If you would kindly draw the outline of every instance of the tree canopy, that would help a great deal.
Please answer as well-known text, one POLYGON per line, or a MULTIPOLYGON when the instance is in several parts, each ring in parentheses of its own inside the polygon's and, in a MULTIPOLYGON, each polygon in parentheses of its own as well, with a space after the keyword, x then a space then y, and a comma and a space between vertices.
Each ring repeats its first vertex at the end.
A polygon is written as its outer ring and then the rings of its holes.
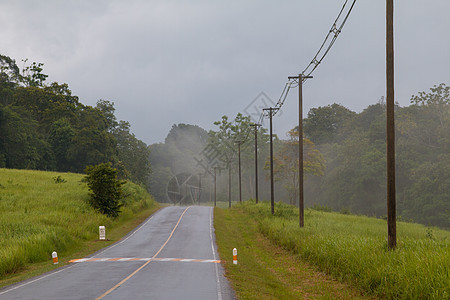
POLYGON ((119 169, 126 169, 127 178, 139 183, 147 184, 150 171, 149 152, 147 145, 138 139, 131 133, 129 123, 123 121, 117 122, 115 115, 114 103, 106 100, 98 100, 96 108, 80 103, 78 96, 74 96, 66 83, 61 84, 54 82, 49 84, 45 82, 48 76, 43 73, 43 63, 34 62, 24 67, 21 72, 14 60, 0 54, 0 167, 9 168, 67 171, 82 173, 88 165, 95 165, 108 162, 119 169))

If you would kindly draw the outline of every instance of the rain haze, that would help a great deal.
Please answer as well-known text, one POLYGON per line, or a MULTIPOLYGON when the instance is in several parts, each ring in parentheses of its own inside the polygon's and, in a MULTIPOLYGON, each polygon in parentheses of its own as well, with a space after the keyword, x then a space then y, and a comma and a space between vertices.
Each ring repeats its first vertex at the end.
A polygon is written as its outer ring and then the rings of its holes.
MULTIPOLYGON (((0 4, 0 26, 1 54, 10 56, 22 67, 22 59, 44 63, 44 73, 49 75, 48 82, 68 83, 74 95, 79 96, 82 103, 94 106, 99 99, 115 102, 117 118, 130 122, 132 130, 138 138, 149 144, 163 141, 173 124, 183 123, 199 125, 207 130, 214 128, 213 123, 224 115, 233 117, 239 112, 243 112, 262 91, 276 103, 289 76, 297 75, 307 66, 319 48, 345 1, 328 0, 316 1, 137 1, 23 1, 2 0, 0 4)), ((371 104, 377 103, 385 93, 385 1, 367 1, 357 1, 347 22, 332 49, 304 86, 304 115, 313 107, 339 103, 354 111, 360 111, 371 104)), ((408 105, 411 96, 450 79, 450 42, 448 38, 450 2, 446 0, 421 1, 413 0, 397 0, 395 4, 395 99, 402 106, 408 105)), ((297 89, 291 91, 279 116, 274 122, 274 132, 281 137, 297 124, 297 89)))

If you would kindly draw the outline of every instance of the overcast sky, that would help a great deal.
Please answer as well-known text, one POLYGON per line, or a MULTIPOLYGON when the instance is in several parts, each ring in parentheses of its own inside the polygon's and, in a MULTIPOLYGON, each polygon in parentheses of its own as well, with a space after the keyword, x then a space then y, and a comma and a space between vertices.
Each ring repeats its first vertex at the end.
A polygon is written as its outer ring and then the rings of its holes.
MULTIPOLYGON (((136 136, 148 144, 162 142, 173 124, 185 123, 198 125, 208 130, 214 128, 213 123, 224 115, 233 117, 239 112, 260 105, 258 95, 263 92, 276 103, 289 76, 297 75, 307 66, 323 41, 345 0, 248 1, 166 0, 89 1, 85 0, 0 0, 0 53, 12 57, 22 68, 22 59, 44 63, 44 73, 49 75, 48 82, 68 83, 74 95, 80 96, 81 103, 94 106, 99 98, 115 102, 117 118, 130 122, 136 136)), ((328 55, 304 86, 304 115, 313 107, 323 106, 337 102, 358 113, 370 104, 377 103, 385 93, 385 0, 358 0, 341 34, 328 55)), ((395 99, 403 106, 407 106, 412 95, 441 83, 450 84, 450 0, 395 0, 395 99)), ((286 132, 297 124, 297 88, 289 94, 281 113, 274 120, 274 132, 284 139, 286 132)))

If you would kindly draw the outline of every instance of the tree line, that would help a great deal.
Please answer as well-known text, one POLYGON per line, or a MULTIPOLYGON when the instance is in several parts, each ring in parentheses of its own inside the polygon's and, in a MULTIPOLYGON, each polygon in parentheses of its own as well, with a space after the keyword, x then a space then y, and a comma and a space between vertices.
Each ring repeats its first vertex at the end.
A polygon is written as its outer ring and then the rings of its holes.
MULTIPOLYGON (((386 217, 386 116, 384 99, 358 113, 336 103, 311 109, 304 121, 304 140, 305 204, 310 207, 380 217, 386 217)), ((450 196, 450 118, 449 88, 444 84, 432 87, 429 92, 421 92, 411 98, 411 105, 404 107, 396 106, 396 146, 397 216, 403 220, 449 228, 450 196)), ((254 135, 250 117, 239 113, 233 120, 224 115, 209 132, 195 125, 179 124, 173 126, 164 143, 151 145, 150 157, 153 168, 151 188, 159 201, 167 201, 167 181, 179 172, 203 173, 203 200, 207 201, 213 187, 213 166, 220 167, 218 174, 218 201, 228 201, 228 168, 232 168, 232 201, 238 201, 238 142, 242 142, 241 147, 242 191, 243 199, 255 198, 254 135), (204 164, 214 153, 206 153, 205 149, 216 149, 214 164, 204 164)), ((298 191, 298 130, 296 126, 284 138, 274 135, 274 154, 275 200, 297 205, 298 191)), ((259 192, 261 200, 270 200, 269 169, 269 136, 266 128, 258 127, 258 161, 259 192)))
MULTIPOLYGON (((314 142, 326 161, 324 175, 320 177, 309 177, 305 185, 306 199, 310 205, 322 205, 339 211, 381 217, 386 216, 386 119, 385 104, 382 98, 377 104, 371 105, 359 113, 353 112, 341 105, 335 104, 311 109, 304 121, 304 136, 314 142)), ((450 202, 450 104, 449 87, 443 84, 431 88, 429 92, 421 92, 411 97, 411 105, 406 107, 395 106, 396 123, 396 165, 397 215, 403 220, 449 228, 450 202)))
POLYGON ((20 70, 15 61, 8 56, 0 55, 0 168, 7 168, 28 169, 82 173, 87 166, 105 163, 111 163, 113 167, 117 168, 122 179, 129 179, 137 183, 147 184, 150 171, 149 150, 146 144, 134 136, 130 129, 130 124, 125 121, 116 121, 114 103, 106 100, 99 100, 95 107, 82 104, 77 96, 73 95, 68 85, 55 82, 47 84, 45 79, 49 76, 43 73, 43 64, 33 62, 20 70))

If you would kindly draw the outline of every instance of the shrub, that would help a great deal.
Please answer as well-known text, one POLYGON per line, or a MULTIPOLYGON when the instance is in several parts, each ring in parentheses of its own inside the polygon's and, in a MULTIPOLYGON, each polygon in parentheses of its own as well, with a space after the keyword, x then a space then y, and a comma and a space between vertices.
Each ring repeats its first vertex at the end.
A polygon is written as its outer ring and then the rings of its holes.
POLYGON ((93 208, 110 217, 117 217, 120 212, 120 208, 124 205, 121 201, 123 191, 122 186, 125 182, 117 179, 118 170, 114 168, 113 169, 109 163, 105 163, 94 166, 90 166, 86 167, 85 172, 87 174, 85 178, 90 191, 90 198, 89 202, 93 208))

